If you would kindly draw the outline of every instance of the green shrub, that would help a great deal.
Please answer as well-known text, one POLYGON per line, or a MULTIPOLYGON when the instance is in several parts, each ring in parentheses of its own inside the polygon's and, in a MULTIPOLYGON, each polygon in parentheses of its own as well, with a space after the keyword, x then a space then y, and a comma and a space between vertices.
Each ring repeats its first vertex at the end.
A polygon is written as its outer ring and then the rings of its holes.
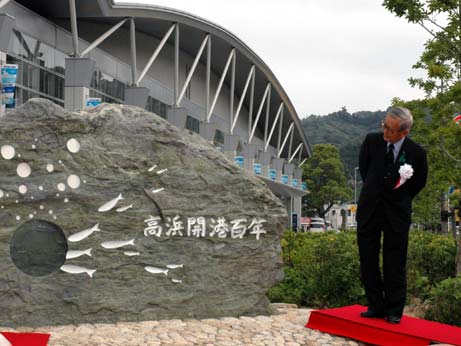
POLYGON ((358 274, 359 263, 354 232, 299 233, 287 232, 282 242, 283 253, 286 277, 284 281, 270 290, 268 296, 273 301, 280 301, 309 306, 327 306, 332 307, 355 303, 363 301, 364 292, 361 286, 358 274))
POLYGON ((430 296, 428 300, 429 307, 425 314, 425 318, 443 323, 459 326, 461 326, 461 277, 454 278, 449 278, 437 284, 435 288, 432 289, 430 296))
POLYGON ((456 263, 455 261, 457 248, 456 243, 453 238, 422 231, 411 231, 410 233, 408 254, 407 275, 408 291, 410 296, 426 299, 435 284, 447 278, 455 276, 456 272, 456 263))
MULTIPOLYGON (((337 233, 330 232, 322 233, 296 233, 288 230, 284 235, 282 243, 285 279, 268 292, 269 299, 274 302, 284 302, 313 307, 333 307, 354 304, 366 304, 364 293, 359 277, 359 259, 355 230, 337 233)), ((435 284, 455 274, 456 243, 449 237, 423 232, 411 231, 409 241, 407 276, 409 298, 416 297, 424 300, 428 297, 435 284)))

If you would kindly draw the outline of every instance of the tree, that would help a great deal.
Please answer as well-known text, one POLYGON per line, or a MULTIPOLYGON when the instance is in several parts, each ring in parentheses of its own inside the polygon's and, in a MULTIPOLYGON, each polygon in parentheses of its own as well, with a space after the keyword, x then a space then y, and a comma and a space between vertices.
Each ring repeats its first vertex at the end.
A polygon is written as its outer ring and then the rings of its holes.
POLYGON ((461 81, 461 1, 457 0, 385 0, 382 5, 397 16, 405 18, 408 22, 418 24, 431 35, 430 40, 426 42, 424 51, 419 60, 413 67, 425 69, 428 75, 428 79, 418 78, 410 78, 409 80, 411 85, 420 87, 430 96, 438 93, 442 93, 457 83, 461 81))
POLYGON ((303 204, 306 208, 308 213, 314 213, 323 218, 333 205, 347 200, 351 198, 352 192, 351 188, 348 186, 343 164, 341 162, 338 149, 334 146, 330 144, 316 144, 313 149, 313 157, 303 165, 303 180, 307 182, 310 193, 303 198, 303 204))
POLYGON ((459 147, 461 136, 461 129, 453 121, 453 116, 461 111, 461 0, 410 0, 406 1, 396 0, 384 0, 383 5, 397 16, 405 18, 409 22, 418 24, 431 35, 431 39, 425 44, 425 49, 415 67, 425 69, 427 73, 427 79, 421 79, 410 78, 410 84, 426 91, 426 99, 407 102, 397 99, 392 100, 394 105, 403 105, 411 110, 415 118, 415 124, 412 133, 412 137, 426 148, 428 153, 429 173, 427 186, 415 201, 413 219, 427 228, 438 228, 443 201, 449 186, 453 185, 457 187, 461 186, 461 177, 459 173, 461 166, 461 158, 459 147))
MULTIPOLYGON (((460 149, 461 139, 461 128, 452 120, 455 109, 461 105, 461 84, 457 83, 447 91, 431 98, 406 102, 398 99, 393 100, 393 105, 403 105, 411 110, 415 120, 411 136, 427 150, 429 169, 428 181, 426 187, 417 197, 414 204, 413 220, 428 229, 434 229, 438 228, 442 206, 442 201, 450 186, 461 187, 461 153, 460 149)), ((451 205, 459 203, 455 197, 451 195, 451 205)))

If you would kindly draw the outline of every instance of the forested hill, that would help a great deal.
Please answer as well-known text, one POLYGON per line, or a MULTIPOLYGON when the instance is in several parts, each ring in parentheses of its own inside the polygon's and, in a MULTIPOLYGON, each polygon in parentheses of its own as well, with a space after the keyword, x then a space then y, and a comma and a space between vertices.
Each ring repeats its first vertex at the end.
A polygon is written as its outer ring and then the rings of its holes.
POLYGON ((354 170, 358 163, 358 155, 360 146, 365 136, 368 132, 381 131, 381 122, 385 115, 385 111, 378 111, 374 112, 366 111, 362 111, 351 114, 344 108, 340 111, 336 112, 324 116, 312 115, 306 118, 302 119, 302 125, 312 146, 321 143, 327 143, 336 145, 339 148, 341 157, 344 163, 349 178, 353 178, 354 170))

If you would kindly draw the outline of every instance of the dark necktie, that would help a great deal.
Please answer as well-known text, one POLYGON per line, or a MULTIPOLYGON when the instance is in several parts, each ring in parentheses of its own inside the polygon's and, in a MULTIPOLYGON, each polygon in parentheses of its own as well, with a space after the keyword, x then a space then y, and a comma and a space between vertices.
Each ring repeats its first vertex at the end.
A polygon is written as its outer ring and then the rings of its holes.
POLYGON ((386 165, 393 165, 394 161, 394 146, 391 142, 388 146, 386 156, 386 165))
POLYGON ((390 143, 387 148, 387 150, 385 160, 385 166, 384 175, 385 179, 390 179, 392 175, 394 163, 394 152, 393 154, 394 149, 394 145, 391 143, 390 143))

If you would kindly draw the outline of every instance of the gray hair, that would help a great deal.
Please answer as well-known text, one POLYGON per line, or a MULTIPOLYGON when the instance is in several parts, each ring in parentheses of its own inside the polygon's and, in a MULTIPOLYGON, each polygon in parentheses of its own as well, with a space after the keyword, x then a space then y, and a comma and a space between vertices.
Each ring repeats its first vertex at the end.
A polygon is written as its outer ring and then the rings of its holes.
POLYGON ((400 126, 399 130, 402 131, 406 130, 410 130, 413 124, 413 117, 410 111, 406 108, 399 106, 395 107, 389 107, 386 112, 388 116, 399 119, 400 121, 400 126))

